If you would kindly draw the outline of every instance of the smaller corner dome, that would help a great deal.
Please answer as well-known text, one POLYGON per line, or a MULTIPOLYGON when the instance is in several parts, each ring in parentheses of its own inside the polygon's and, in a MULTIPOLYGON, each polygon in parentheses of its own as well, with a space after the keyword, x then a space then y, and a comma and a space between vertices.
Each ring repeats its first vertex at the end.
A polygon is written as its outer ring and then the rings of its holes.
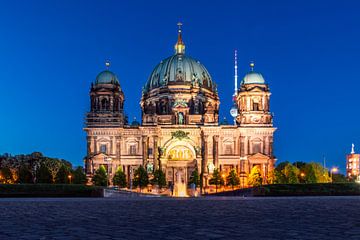
POLYGON ((120 85, 117 76, 112 72, 108 70, 106 70, 99 73, 96 78, 95 84, 115 84, 120 85))
POLYGON ((262 75, 262 74, 255 72, 248 72, 250 73, 246 74, 242 82, 244 84, 265 84, 265 80, 262 75))

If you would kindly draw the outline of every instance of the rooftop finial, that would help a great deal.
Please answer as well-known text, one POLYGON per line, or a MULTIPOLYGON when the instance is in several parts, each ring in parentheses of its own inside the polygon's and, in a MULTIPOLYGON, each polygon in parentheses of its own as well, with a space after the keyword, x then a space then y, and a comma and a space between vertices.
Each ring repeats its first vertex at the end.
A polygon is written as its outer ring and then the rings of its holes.
POLYGON ((106 68, 109 69, 110 65, 110 61, 108 60, 106 60, 105 63, 106 68))
POLYGON ((254 61, 251 61, 250 64, 250 69, 252 73, 254 71, 254 67, 255 65, 254 61))
POLYGON ((183 24, 180 22, 176 25, 178 25, 178 36, 177 43, 175 45, 175 54, 184 54, 185 52, 185 45, 182 39, 182 30, 181 28, 183 24))
POLYGON ((234 57, 234 69, 235 73, 234 78, 234 96, 238 95, 237 94, 237 87, 238 77, 238 73, 237 69, 238 71, 237 60, 237 51, 235 48, 234 57))
POLYGON ((352 145, 351 154, 355 154, 354 148, 355 146, 352 142, 352 145))

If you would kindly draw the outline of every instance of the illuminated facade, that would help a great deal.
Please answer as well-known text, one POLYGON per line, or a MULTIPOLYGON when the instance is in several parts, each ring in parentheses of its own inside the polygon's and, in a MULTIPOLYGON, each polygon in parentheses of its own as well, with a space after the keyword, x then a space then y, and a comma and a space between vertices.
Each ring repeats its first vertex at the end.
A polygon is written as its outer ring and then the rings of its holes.
MULTIPOLYGON (((161 168, 164 172, 168 183, 174 185, 175 189, 182 184, 186 186, 192 172, 197 168, 202 175, 205 187, 215 167, 223 172, 227 172, 234 167, 242 179, 242 185, 246 184, 246 177, 254 166, 260 167, 265 182, 268 172, 273 169, 275 160, 273 152, 273 136, 275 129, 272 123, 272 115, 270 111, 270 93, 269 88, 261 74, 255 72, 253 63, 250 72, 246 74, 240 85, 240 90, 235 86, 234 100, 236 108, 232 110, 232 114, 235 118, 235 125, 225 125, 219 124, 219 107, 220 103, 216 84, 205 67, 200 62, 185 54, 185 46, 179 25, 178 39, 175 45, 175 54, 161 61, 154 69, 142 90, 142 96, 140 104, 142 115, 141 124, 135 121, 129 125, 125 120, 123 109, 125 99, 116 75, 107 69, 98 75, 90 90, 91 108, 87 115, 85 131, 87 135, 87 155, 85 159, 85 166, 88 177, 92 176, 94 172, 100 165, 104 165, 108 172, 111 179, 117 168, 121 167, 130 181, 130 176, 139 165, 143 165, 150 175, 154 170, 161 168)), ((235 80, 237 85, 237 70, 235 80)))
POLYGON ((352 148, 351 153, 346 156, 346 174, 348 178, 352 178, 357 179, 360 177, 360 154, 356 154, 354 150, 354 144, 352 144, 352 148))

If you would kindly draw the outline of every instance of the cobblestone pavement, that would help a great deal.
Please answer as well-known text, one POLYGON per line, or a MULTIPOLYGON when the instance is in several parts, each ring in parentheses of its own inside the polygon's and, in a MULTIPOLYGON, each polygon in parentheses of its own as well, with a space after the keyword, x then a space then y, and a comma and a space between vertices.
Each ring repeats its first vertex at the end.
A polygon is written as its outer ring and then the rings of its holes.
POLYGON ((0 239, 164 239, 360 239, 360 197, 310 197, 288 198, 224 198, 180 199, 135 197, 137 198, 108 199, 42 199, 0 199, 0 239))

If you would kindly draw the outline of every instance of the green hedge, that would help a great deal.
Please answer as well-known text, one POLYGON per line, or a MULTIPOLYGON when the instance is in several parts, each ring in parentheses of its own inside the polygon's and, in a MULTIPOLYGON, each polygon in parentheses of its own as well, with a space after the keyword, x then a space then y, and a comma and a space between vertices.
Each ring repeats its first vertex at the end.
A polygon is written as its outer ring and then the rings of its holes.
POLYGON ((3 197, 103 197, 103 192, 102 188, 91 186, 72 184, 0 184, 0 198, 3 197))
POLYGON ((222 192, 215 194, 210 195, 225 196, 288 196, 341 196, 360 195, 360 184, 354 183, 319 183, 317 184, 283 184, 263 185, 265 186, 237 190, 233 191, 222 192))
POLYGON ((265 185, 261 187, 255 188, 253 190, 253 195, 256 196, 337 196, 356 195, 360 195, 360 185, 356 183, 319 183, 317 184, 283 184, 265 185))

